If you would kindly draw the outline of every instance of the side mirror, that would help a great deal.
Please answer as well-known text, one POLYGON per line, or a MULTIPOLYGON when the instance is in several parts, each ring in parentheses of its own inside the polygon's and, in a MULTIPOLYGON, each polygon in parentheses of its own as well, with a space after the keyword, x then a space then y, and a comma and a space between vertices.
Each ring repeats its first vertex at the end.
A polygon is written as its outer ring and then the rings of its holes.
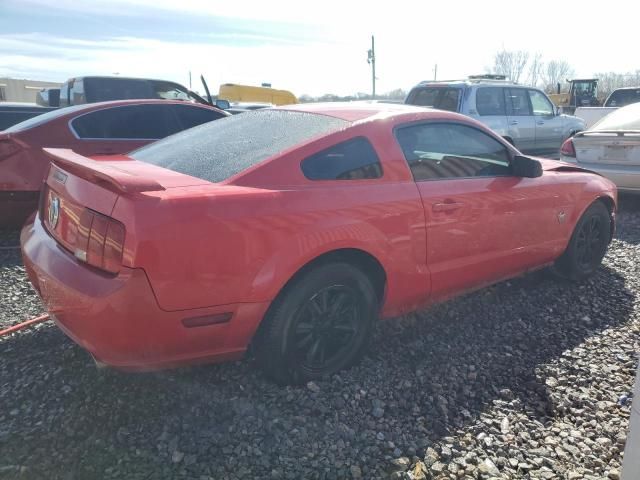
POLYGON ((562 111, 561 107, 555 106, 554 105, 554 110, 555 116, 557 116, 562 115, 562 111))
POLYGON ((230 103, 228 100, 218 99, 215 102, 215 106, 220 109, 224 110, 228 110, 230 107, 230 103))
POLYGON ((515 176, 519 177, 528 178, 536 178, 542 176, 542 166, 540 162, 534 159, 525 156, 519 155, 514 156, 511 164, 512 166, 512 172, 515 176))

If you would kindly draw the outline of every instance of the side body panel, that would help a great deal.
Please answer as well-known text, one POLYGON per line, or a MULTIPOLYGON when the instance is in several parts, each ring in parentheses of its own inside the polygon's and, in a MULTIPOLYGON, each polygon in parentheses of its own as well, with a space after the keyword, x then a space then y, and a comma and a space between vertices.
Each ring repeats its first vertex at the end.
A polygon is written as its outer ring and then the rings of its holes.
POLYGON ((231 179, 224 185, 185 188, 180 190, 119 197, 112 215, 127 226, 125 262, 130 266, 144 268, 162 309, 173 310, 241 302, 271 301, 299 269, 322 254, 344 248, 359 249, 378 259, 387 274, 387 287, 383 315, 396 315, 425 304, 429 291, 429 275, 426 266, 426 238, 424 213, 418 190, 402 158, 397 156, 390 126, 382 122, 339 132, 291 152, 235 182, 231 179), (309 181, 303 175, 299 166, 302 159, 335 143, 365 133, 376 149, 383 165, 383 177, 379 179, 346 181, 309 181), (161 208, 162 216, 155 214, 161 208))

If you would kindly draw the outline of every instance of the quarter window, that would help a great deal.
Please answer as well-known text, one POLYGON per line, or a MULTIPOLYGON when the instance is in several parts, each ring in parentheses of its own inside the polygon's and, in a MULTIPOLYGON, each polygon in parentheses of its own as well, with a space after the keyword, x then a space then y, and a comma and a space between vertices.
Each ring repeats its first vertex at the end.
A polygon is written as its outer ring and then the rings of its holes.
POLYGON ((80 116, 73 120, 71 124, 76 133, 80 138, 89 139, 161 139, 178 130, 165 105, 135 105, 99 110, 80 116))
POLYGON ((513 116, 531 116, 532 114, 527 92, 525 89, 517 88, 519 89, 505 89, 507 96, 506 102, 507 108, 507 114, 513 116))
POLYGON ((531 103, 533 110, 533 114, 537 116, 548 116, 553 115, 553 108, 550 102, 546 96, 542 93, 536 90, 528 90, 529 95, 531 103))
POLYGON ((509 154, 505 146, 485 133, 475 128, 464 125, 452 123, 433 123, 409 126, 401 128, 396 131, 396 136, 414 177, 415 181, 496 176, 510 176, 509 154))
POLYGON ((479 88, 476 93, 476 107, 478 114, 483 116, 494 115, 506 115, 503 88, 497 87, 487 87, 485 88, 479 88))
POLYGON ((363 137, 358 137, 336 145, 306 158, 301 165, 305 177, 311 180, 343 180, 374 179, 382 176, 382 167, 378 156, 370 142, 363 137))

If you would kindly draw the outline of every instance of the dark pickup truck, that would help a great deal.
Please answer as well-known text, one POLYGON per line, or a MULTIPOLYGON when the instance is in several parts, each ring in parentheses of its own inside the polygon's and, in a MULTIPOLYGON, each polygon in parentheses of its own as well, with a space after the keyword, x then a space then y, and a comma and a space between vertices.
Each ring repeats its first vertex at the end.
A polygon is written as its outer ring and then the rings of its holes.
POLYGON ((203 80, 208 99, 204 98, 180 84, 175 82, 141 78, 97 76, 74 77, 63 83, 60 89, 47 89, 40 94, 37 101, 41 106, 29 104, 18 104, 0 103, 0 131, 27 119, 59 107, 116 100, 147 99, 156 99, 179 100, 215 106, 224 110, 229 109, 229 102, 222 100, 213 101, 203 80), (43 106, 48 101, 48 107, 43 106))

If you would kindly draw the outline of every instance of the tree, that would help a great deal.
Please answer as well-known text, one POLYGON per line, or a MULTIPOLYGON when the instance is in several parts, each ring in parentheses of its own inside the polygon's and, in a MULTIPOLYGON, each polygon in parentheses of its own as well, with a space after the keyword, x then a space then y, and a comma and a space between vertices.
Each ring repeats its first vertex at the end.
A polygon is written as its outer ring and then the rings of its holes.
POLYGON ((526 67, 529 57, 529 53, 521 50, 517 51, 508 51, 504 49, 495 54, 494 61, 493 73, 504 75, 512 81, 518 83, 526 67))
POLYGON ((594 74, 594 78, 599 78, 598 88, 599 92, 599 99, 605 100, 616 88, 640 86, 640 70, 636 70, 635 72, 627 72, 626 74, 622 74, 613 72, 603 72, 594 74))
POLYGON ((533 86, 537 86, 541 78, 543 73, 544 63, 542 60, 542 54, 537 52, 532 59, 529 65, 527 79, 527 84, 533 86))
POLYGON ((544 79, 545 90, 550 93, 556 91, 558 83, 564 84, 566 80, 574 74, 574 70, 566 60, 553 60, 548 62, 544 71, 543 79, 544 79))

